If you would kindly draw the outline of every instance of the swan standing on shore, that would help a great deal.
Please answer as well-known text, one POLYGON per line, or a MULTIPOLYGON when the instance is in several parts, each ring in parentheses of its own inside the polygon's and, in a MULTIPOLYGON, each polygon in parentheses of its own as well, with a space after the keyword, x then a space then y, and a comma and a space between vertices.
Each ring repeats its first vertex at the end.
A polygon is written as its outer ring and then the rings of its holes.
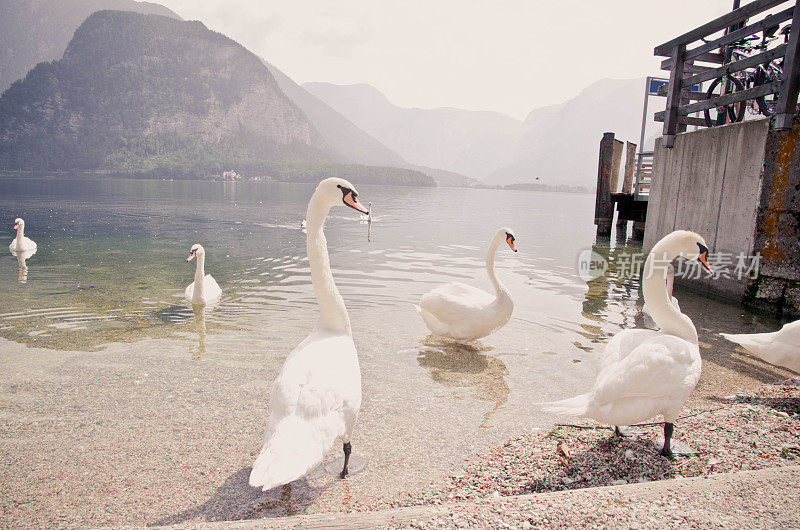
POLYGON ((14 228, 17 232, 15 239, 10 244, 8 249, 12 252, 16 252, 35 251, 37 247, 36 243, 30 239, 24 236, 24 228, 25 224, 24 220, 20 218, 16 218, 15 221, 14 228))
POLYGON ((197 257, 194 281, 185 288, 185 299, 193 304, 206 304, 215 300, 221 297, 222 291, 216 281, 210 274, 206 275, 204 271, 205 253, 203 246, 199 244, 196 244, 191 247, 189 255, 186 259, 187 262, 197 257))
POLYGON ((661 239, 652 249, 644 266, 642 288, 649 312, 660 329, 656 331, 643 329, 622 330, 607 345, 601 369, 590 392, 568 399, 542 405, 544 409, 558 414, 587 417, 597 421, 614 425, 616 434, 620 434, 618 426, 637 423, 661 414, 664 419, 664 445, 660 454, 671 457, 670 443, 675 421, 683 404, 698 382, 701 372, 701 360, 696 329, 689 317, 683 314, 672 304, 667 289, 667 263, 680 256, 690 260, 696 259, 711 273, 707 260, 708 248, 702 237, 690 231, 675 231, 661 239))
POLYGON ((800 320, 785 324, 780 330, 775 332, 752 334, 732 334, 720 333, 723 337, 744 347, 747 351, 769 363, 787 368, 796 372, 800 373, 800 320))
POLYGON ((309 202, 307 213, 307 250, 313 287, 320 310, 319 320, 310 335, 289 354, 271 390, 270 411, 263 447, 253 466, 249 480, 251 486, 260 487, 265 491, 277 486, 287 484, 303 476, 319 464, 338 438, 343 441, 344 463, 340 478, 346 478, 352 447, 350 441, 361 403, 361 375, 347 310, 333 279, 323 226, 330 209, 335 206, 348 206, 362 213, 368 211, 357 201, 357 193, 348 180, 329 178, 319 184, 309 202))
POLYGON ((503 327, 510 319, 514 306, 513 301, 507 289, 495 276, 494 263, 497 248, 505 241, 515 253, 515 237, 510 228, 500 228, 492 239, 486 257, 486 271, 496 291, 494 296, 480 289, 458 282, 453 282, 437 288, 422 296, 418 310, 429 330, 434 334, 463 342, 467 342, 484 337, 503 327))

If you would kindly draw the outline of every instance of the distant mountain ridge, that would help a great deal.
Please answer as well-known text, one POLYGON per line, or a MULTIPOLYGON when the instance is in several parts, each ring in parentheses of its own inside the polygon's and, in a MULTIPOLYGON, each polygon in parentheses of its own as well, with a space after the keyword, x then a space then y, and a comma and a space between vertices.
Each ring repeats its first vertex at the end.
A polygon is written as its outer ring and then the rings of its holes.
MULTIPOLYGON (((535 109, 522 121, 497 113, 448 109, 404 109, 391 104, 386 97, 370 85, 334 85, 327 83, 304 83, 304 87, 410 162, 459 172, 493 185, 533 182, 543 185, 594 187, 596 180, 598 146, 603 133, 607 131, 615 132, 618 139, 638 143, 641 124, 644 78, 623 80, 604 79, 588 86, 577 96, 563 103, 535 109)), ((646 137, 651 142, 659 126, 651 122, 648 126, 646 137)))
POLYGON ((116 10, 161 15, 181 19, 177 14, 160 4, 130 0, 0 0, 0 95, 15 81, 24 78, 28 71, 41 62, 55 60, 61 58, 76 28, 92 13, 99 10, 116 10))

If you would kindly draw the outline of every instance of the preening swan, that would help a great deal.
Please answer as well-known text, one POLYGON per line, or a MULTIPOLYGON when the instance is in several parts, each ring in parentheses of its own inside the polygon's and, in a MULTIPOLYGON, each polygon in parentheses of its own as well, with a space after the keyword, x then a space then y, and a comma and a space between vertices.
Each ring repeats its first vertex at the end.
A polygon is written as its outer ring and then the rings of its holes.
POLYGON ((24 228, 25 224, 24 220, 20 218, 16 218, 15 221, 14 228, 17 232, 15 239, 9 244, 9 250, 12 252, 35 251, 37 247, 36 243, 30 239, 24 236, 24 228))
POLYGON ((545 410, 561 414, 586 417, 616 426, 628 425, 646 420, 660 414, 664 417, 664 444, 661 454, 668 457, 672 454, 670 443, 675 421, 685 400, 698 382, 701 372, 701 360, 696 330, 690 318, 679 311, 671 302, 666 286, 668 264, 677 257, 699 261, 707 271, 712 272, 707 262, 708 248, 702 237, 690 231, 675 231, 661 239, 652 249, 644 266, 642 288, 646 304, 659 330, 633 329, 621 331, 608 343, 598 376, 591 390, 584 394, 565 400, 544 404, 545 410))
POLYGON ((343 300, 333 280, 323 226, 330 209, 335 206, 348 206, 362 213, 368 212, 358 201, 355 189, 348 181, 337 178, 328 178, 319 184, 309 202, 307 213, 307 250, 313 287, 320 311, 319 319, 311 334, 289 354, 271 390, 269 415, 263 447, 252 468, 249 484, 266 490, 289 483, 303 476, 319 464, 338 438, 343 442, 344 464, 340 475, 343 479, 348 473, 348 464, 351 451, 351 436, 361 404, 361 378, 357 352, 353 341, 349 317, 343 300))
POLYGON ((453 282, 437 288, 422 296, 418 309, 429 330, 434 334, 459 341, 466 342, 487 336, 505 325, 510 318, 514 307, 513 301, 507 289, 495 276, 494 263, 497 248, 505 241, 514 252, 516 252, 514 233, 508 228, 500 228, 491 241, 486 257, 486 271, 496 291, 494 296, 480 289, 458 282, 453 282))
POLYGON ((222 293, 221 289, 214 278, 210 274, 206 275, 204 271, 205 253, 203 246, 199 244, 196 244, 191 247, 189 255, 186 259, 187 262, 197 257, 194 281, 185 288, 185 299, 193 304, 206 304, 220 298, 222 293))
POLYGON ((769 363, 787 368, 800 373, 800 320, 785 324, 779 331, 769 333, 747 334, 731 334, 721 333, 723 337, 744 347, 747 351, 769 363))

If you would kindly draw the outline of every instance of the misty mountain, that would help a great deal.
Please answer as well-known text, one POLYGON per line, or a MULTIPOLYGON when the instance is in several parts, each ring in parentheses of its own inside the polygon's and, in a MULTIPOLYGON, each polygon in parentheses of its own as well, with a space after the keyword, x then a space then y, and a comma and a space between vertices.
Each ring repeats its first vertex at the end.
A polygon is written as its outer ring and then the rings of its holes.
POLYGON ((452 108, 428 109, 407 109, 391 104, 384 95, 372 86, 364 84, 350 85, 335 85, 327 83, 305 83, 303 87, 342 114, 360 128, 399 154, 409 163, 461 173, 474 178, 482 178, 500 167, 513 161, 515 141, 523 131, 523 123, 501 113, 470 111, 452 108))
POLYGON ((162 15, 179 19, 178 15, 162 5, 131 0, 0 0, 0 95, 15 81, 21 79, 38 63, 58 59, 62 56, 77 27, 93 12, 105 9, 137 12, 141 13, 162 15))
MULTIPOLYGON (((513 162, 498 169, 483 179, 488 184, 504 184, 534 181, 537 176, 543 184, 567 184, 591 187, 596 184, 599 142, 604 132, 614 132, 617 139, 638 144, 641 130, 644 79, 620 80, 605 79, 592 84, 574 98, 560 105, 546 107, 532 111, 525 119, 525 132, 517 141, 513 162)), ((646 134, 647 148, 652 149, 652 138, 661 126, 651 121, 646 134)), ((663 105, 663 98, 652 98, 649 111, 651 115, 658 104, 663 105)))
MULTIPOLYGON (((391 104, 379 91, 368 85, 333 85, 325 83, 307 83, 303 86, 409 161, 458 172, 481 179, 489 185, 531 182, 548 185, 564 184, 592 187, 596 184, 598 145, 604 131, 614 131, 618 139, 638 142, 640 134, 644 79, 622 80, 605 79, 589 86, 577 96, 563 103, 534 109, 523 122, 499 113, 469 111, 453 109, 404 109, 391 104)), ((650 145, 660 126, 651 122, 647 132, 650 145)), ((656 99, 651 104, 651 110, 663 100, 656 99)))
POLYGON ((392 166, 416 170, 431 176, 442 186, 477 186, 477 181, 454 172, 411 164, 379 141, 365 132, 343 115, 296 83, 276 67, 265 61, 264 62, 278 83, 281 89, 306 115, 327 143, 348 159, 359 164, 382 166, 392 166))
POLYGON ((181 171, 263 167, 273 162, 334 162, 338 158, 303 114, 288 100, 259 59, 239 44, 197 22, 186 22, 168 17, 117 11, 94 12, 76 31, 61 60, 37 65, 23 80, 15 82, 0 98, 0 166, 9 169, 60 170, 104 169, 137 172, 158 168, 181 171))

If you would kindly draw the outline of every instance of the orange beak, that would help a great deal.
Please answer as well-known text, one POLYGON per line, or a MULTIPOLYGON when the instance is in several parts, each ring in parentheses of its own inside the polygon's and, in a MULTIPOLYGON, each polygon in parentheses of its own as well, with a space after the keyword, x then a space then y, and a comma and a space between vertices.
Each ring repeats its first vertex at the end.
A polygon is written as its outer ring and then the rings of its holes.
POLYGON ((352 191, 343 196, 343 200, 345 204, 354 209, 362 213, 367 214, 369 213, 367 209, 362 205, 354 195, 352 191))
POLYGON ((19 228, 19 223, 15 223, 13 229, 15 230, 19 228))
POLYGON ((511 249, 515 252, 517 252, 517 247, 516 249, 515 242, 510 238, 508 238, 507 241, 508 244, 511 249))
POLYGON ((707 251, 702 253, 698 256, 698 261, 700 261, 702 265, 709 273, 713 275, 714 273, 713 269, 712 269, 708 263, 707 258, 707 251))
POLYGON ((195 257, 196 253, 195 251, 191 251, 189 255, 186 259, 187 262, 191 261, 194 257, 195 257))

